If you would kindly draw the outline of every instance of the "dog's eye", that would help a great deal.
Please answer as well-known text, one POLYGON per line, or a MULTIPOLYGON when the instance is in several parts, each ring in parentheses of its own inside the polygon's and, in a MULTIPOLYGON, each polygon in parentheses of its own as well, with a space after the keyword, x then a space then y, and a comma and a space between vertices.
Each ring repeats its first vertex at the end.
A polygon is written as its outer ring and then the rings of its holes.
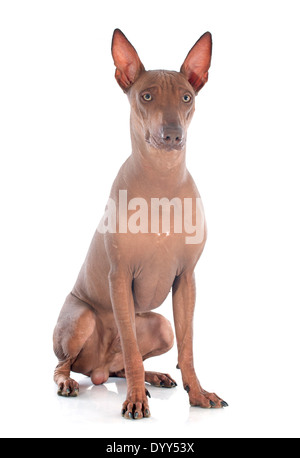
POLYGON ((192 98, 191 97, 189 94, 185 94, 182 98, 183 102, 187 103, 191 101, 192 98))
POLYGON ((152 100, 152 97, 150 93, 144 93, 146 94, 142 94, 144 95, 142 96, 144 100, 148 102, 152 100))

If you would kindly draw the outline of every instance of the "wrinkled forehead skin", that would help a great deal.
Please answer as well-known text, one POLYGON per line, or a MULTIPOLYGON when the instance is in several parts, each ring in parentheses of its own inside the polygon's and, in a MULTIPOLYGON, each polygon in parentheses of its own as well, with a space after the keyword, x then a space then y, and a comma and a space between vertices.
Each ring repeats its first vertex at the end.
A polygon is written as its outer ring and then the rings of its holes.
POLYGON ((142 73, 137 80, 128 91, 128 96, 130 100, 134 96, 139 95, 141 91, 148 90, 154 91, 153 96, 157 95, 160 99, 163 98, 167 99, 179 95, 183 92, 187 91, 194 95, 195 93, 193 88, 184 75, 179 72, 174 71, 160 70, 150 70, 142 73))

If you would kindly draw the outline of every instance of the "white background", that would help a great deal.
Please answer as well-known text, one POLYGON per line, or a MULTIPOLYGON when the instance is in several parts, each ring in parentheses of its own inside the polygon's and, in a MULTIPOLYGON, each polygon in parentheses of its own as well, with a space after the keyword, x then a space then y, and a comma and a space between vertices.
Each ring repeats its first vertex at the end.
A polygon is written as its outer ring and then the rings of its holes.
MULTIPOLYGON (((129 1, 4 1, 0 2, 0 137, 1 159, 0 174, 1 196, 1 436, 10 437, 299 437, 299 374, 299 261, 300 257, 299 184, 299 79, 299 1, 280 1, 129 1), (120 166, 130 153, 128 100, 114 80, 114 68, 110 52, 112 32, 119 27, 137 49, 146 69, 164 68, 178 71, 188 51, 200 36, 209 29, 213 37, 213 59, 208 83, 197 97, 196 113, 189 131, 187 162, 202 195, 209 232, 207 244, 196 271, 198 296, 194 325, 196 366, 203 388, 218 393, 230 406, 221 410, 190 408, 176 366, 176 347, 166 355, 147 361, 144 367, 171 373, 179 386, 171 391, 149 387, 152 418, 134 422, 123 419, 119 413, 127 391, 124 380, 111 379, 103 386, 93 387, 88 377, 75 376, 81 383, 81 393, 77 399, 58 398, 52 377, 56 359, 52 351, 52 332, 65 297, 72 288, 105 205, 112 182, 120 166)), ((159 311, 172 320, 171 302, 169 297, 159 311)))

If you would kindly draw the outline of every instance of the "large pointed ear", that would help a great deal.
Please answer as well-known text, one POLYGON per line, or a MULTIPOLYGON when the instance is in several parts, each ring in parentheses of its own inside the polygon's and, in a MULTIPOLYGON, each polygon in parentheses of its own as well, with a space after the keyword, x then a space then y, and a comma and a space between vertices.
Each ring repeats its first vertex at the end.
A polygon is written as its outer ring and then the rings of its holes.
POLYGON ((210 32, 205 32, 207 33, 203 34, 190 51, 181 67, 180 71, 188 80, 194 89, 196 94, 197 94, 207 81, 208 79, 208 72, 210 65, 211 60, 212 44, 212 38, 210 32))
POLYGON ((127 92, 132 85, 143 71, 145 71, 144 67, 140 60, 138 55, 135 49, 127 39, 123 33, 119 29, 115 29, 112 40, 112 54, 114 62, 116 68, 115 77, 119 85, 120 85, 124 92, 127 92))

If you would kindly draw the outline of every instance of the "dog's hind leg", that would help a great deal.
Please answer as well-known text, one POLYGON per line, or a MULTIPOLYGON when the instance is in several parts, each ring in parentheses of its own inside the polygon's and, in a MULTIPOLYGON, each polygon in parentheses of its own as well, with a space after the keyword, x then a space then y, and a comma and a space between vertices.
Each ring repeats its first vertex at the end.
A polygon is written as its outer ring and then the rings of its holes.
MULTIPOLYGON (((170 322, 160 314, 152 312, 146 312, 148 313, 136 314, 136 331, 138 344, 140 349, 143 361, 149 358, 163 354, 170 350, 172 348, 174 341, 174 336, 170 322)), ((154 386, 170 388, 178 385, 169 374, 151 371, 145 371, 145 382, 149 383, 154 386)), ((111 371, 110 376, 125 378, 125 369, 115 371, 111 371)))
POLYGON ((69 376, 72 369, 72 365, 76 360, 84 345, 93 332, 95 327, 95 315, 91 307, 86 304, 72 294, 69 294, 67 297, 60 314, 54 331, 53 340, 54 351, 59 361, 54 372, 54 380, 58 386, 58 394, 62 396, 77 396, 79 391, 79 384, 69 376))

